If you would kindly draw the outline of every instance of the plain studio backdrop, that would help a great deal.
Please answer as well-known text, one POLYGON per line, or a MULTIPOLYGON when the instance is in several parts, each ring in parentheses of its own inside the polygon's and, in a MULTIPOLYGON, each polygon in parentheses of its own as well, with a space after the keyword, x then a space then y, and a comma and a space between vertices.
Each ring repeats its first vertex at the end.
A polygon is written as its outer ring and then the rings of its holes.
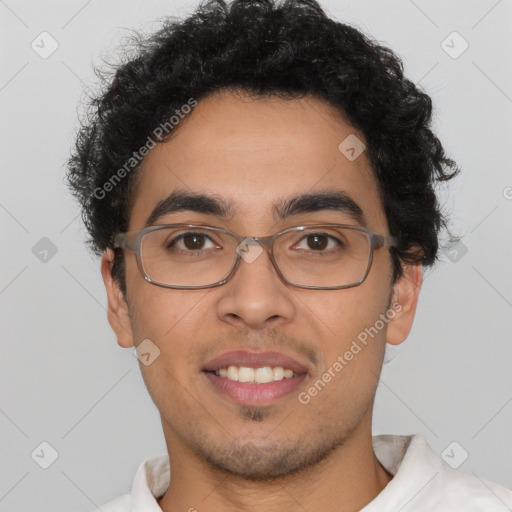
MULTIPOLYGON (((192 13, 196 1, 134 0, 27 1, 1 0, 0 9, 1 66, 0 70, 1 156, 0 215, 3 251, 0 278, 1 337, 0 381, 0 511, 86 511, 130 489, 135 469, 144 459, 166 451, 158 413, 146 391, 133 350, 119 348, 106 318, 106 296, 97 259, 85 250, 85 235, 78 209, 64 183, 65 164, 78 126, 77 111, 85 89, 97 84, 90 64, 99 64, 132 29, 150 31, 158 26, 156 18, 192 13)), ((459 245, 442 251, 442 261, 426 276, 412 333, 394 360, 384 368, 376 399, 374 433, 423 434, 440 457, 463 470, 512 488, 512 341, 510 320, 512 315, 512 170, 509 157, 512 132, 512 90, 511 47, 512 3, 508 0, 408 1, 326 0, 321 3, 328 15, 358 27, 398 53, 403 59, 407 76, 432 96, 435 105, 434 126, 448 152, 462 168, 462 174, 441 194, 445 210, 451 215, 453 232, 464 237, 459 245)))

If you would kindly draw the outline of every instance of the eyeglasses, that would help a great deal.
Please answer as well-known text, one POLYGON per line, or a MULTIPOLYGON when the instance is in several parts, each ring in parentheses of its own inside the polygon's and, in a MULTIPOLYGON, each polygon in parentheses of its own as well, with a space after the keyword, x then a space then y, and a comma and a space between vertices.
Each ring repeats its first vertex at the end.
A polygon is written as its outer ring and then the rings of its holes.
POLYGON ((231 278, 242 259, 251 264, 267 247, 270 259, 279 276, 287 283, 296 287, 321 290, 349 288, 361 284, 369 273, 375 248, 396 245, 395 237, 379 235, 364 227, 340 224, 326 224, 292 227, 266 237, 244 237, 221 228, 189 224, 168 224, 147 227, 137 231, 119 233, 114 238, 114 248, 122 248, 135 253, 140 271, 148 282, 162 287, 178 289, 196 289, 220 286, 231 278))

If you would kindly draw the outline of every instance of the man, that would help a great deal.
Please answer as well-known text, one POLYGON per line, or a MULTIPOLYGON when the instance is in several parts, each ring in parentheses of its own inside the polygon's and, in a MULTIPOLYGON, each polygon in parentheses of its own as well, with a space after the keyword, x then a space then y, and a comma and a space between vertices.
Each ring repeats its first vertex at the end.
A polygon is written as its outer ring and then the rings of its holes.
POLYGON ((145 461, 136 473, 132 491, 100 507, 103 512, 192 511, 206 512, 295 510, 351 512, 442 511, 500 511, 512 506, 512 492, 498 485, 455 470, 440 461, 421 436, 372 436, 372 410, 386 345, 402 344, 412 327, 424 267, 436 262, 439 230, 446 225, 434 192, 435 181, 450 180, 459 171, 430 129, 431 99, 403 76, 400 59, 353 28, 328 19, 315 1, 235 0, 229 7, 219 0, 208 3, 185 21, 169 21, 152 37, 139 42, 138 56, 120 66, 80 133, 69 166, 69 183, 82 205, 93 248, 102 255, 101 270, 108 296, 108 319, 121 347, 137 347, 145 384, 160 413, 168 454, 145 461))

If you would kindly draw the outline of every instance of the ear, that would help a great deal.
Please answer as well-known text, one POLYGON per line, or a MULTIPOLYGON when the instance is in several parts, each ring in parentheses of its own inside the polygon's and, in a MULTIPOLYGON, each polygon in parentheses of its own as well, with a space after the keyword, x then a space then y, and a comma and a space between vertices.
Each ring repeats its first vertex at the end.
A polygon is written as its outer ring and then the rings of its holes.
POLYGON ((413 322, 423 277, 423 270, 421 264, 415 264, 413 265, 402 265, 403 273, 399 280, 394 284, 391 300, 391 306, 395 312, 394 317, 390 319, 387 329, 386 339, 387 343, 394 345, 398 345, 406 339, 410 332, 413 322))
POLYGON ((129 310, 126 302, 118 283, 114 279, 112 275, 112 271, 114 256, 112 249, 107 248, 102 256, 101 267, 101 271, 107 294, 108 303, 107 316, 110 325, 117 337, 118 344, 122 347, 127 348, 134 345, 129 310))

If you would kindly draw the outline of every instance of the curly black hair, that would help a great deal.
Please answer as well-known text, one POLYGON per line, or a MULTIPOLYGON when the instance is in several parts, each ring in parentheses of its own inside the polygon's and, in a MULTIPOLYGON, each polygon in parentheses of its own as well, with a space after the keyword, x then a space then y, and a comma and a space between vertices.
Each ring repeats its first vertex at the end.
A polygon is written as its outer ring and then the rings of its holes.
MULTIPOLYGON (((222 0, 211 0, 202 4, 186 19, 164 18, 159 30, 147 36, 136 35, 133 40, 135 55, 115 66, 112 72, 94 69, 104 85, 98 96, 89 99, 85 120, 81 120, 74 148, 67 163, 67 184, 81 205, 83 221, 90 235, 89 246, 97 256, 113 244, 113 235, 127 229, 139 163, 105 192, 107 183, 146 142, 157 126, 164 123, 192 98, 197 101, 218 90, 239 90, 260 98, 276 96, 286 99, 300 98, 307 94, 326 100, 345 114, 351 124, 364 134, 367 154, 378 184, 391 235, 398 237, 398 246, 391 248, 394 281, 401 276, 403 264, 433 265, 437 258, 440 230, 448 226, 436 196, 435 183, 449 180, 460 172, 455 162, 447 157, 441 143, 431 130, 432 102, 429 96, 404 77, 402 61, 393 52, 353 27, 330 19, 315 0, 234 0, 229 6, 222 0)), ((123 251, 116 248, 112 273, 126 295, 123 251)))

